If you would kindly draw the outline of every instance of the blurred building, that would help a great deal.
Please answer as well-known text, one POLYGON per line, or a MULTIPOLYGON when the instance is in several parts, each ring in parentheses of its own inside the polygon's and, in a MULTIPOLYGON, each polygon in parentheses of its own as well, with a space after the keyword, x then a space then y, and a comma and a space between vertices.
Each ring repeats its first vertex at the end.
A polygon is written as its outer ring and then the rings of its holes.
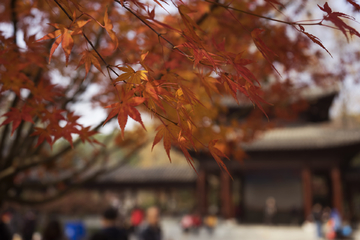
MULTIPOLYGON (((357 155, 360 151, 360 124, 352 126, 348 123, 329 121, 329 109, 336 95, 335 91, 311 96, 308 109, 299 116, 297 120, 288 125, 266 131, 263 135, 253 142, 244 144, 242 146, 249 158, 243 162, 233 161, 224 161, 235 181, 232 181, 228 174, 220 170, 218 165, 210 156, 205 153, 194 155, 199 161, 197 188, 200 210, 205 215, 208 211, 209 205, 214 204, 209 197, 214 189, 210 183, 212 178, 216 178, 219 183, 217 188, 219 205, 221 214, 226 218, 236 217, 243 222, 259 223, 264 221, 265 202, 270 198, 275 199, 276 211, 273 221, 277 223, 300 223, 310 215, 312 207, 315 203, 319 203, 324 207, 337 208, 344 218, 353 220, 360 219, 360 167, 357 155)), ((234 107, 229 110, 230 114, 238 114, 238 119, 246 117, 247 107, 234 107)))
MULTIPOLYGON (((312 205, 319 203, 324 207, 329 207, 338 209, 344 218, 355 220, 360 218, 360 169, 355 166, 360 166, 360 155, 356 157, 360 150, 360 124, 352 126, 346 122, 334 122, 329 120, 329 109, 337 92, 329 92, 306 97, 310 100, 308 109, 300 114, 298 119, 280 128, 275 128, 267 131, 253 142, 242 145, 248 157, 244 162, 226 161, 225 162, 234 180, 222 170, 208 153, 193 153, 198 162, 197 168, 198 176, 175 149, 172 153, 176 155, 174 163, 169 164, 164 151, 160 148, 161 153, 154 148, 155 154, 150 154, 150 146, 142 151, 139 157, 139 163, 134 166, 123 167, 103 177, 91 184, 92 188, 130 191, 130 195, 133 203, 141 203, 142 199, 140 192, 146 190, 154 194, 152 203, 156 203, 171 212, 181 209, 192 209, 192 205, 205 216, 210 211, 216 211, 225 218, 238 218, 241 222, 256 223, 261 223, 265 221, 264 213, 266 200, 270 198, 275 199, 276 211, 273 221, 277 223, 290 223, 299 224, 311 214, 312 205)), ((229 116, 240 120, 246 117, 252 106, 229 106, 229 116)))
MULTIPOLYGON (((241 144, 248 158, 243 162, 224 160, 234 180, 228 174, 221 170, 210 154, 203 152, 192 153, 196 163, 197 173, 188 165, 182 154, 175 149, 171 150, 172 160, 171 164, 162 146, 157 146, 151 151, 152 143, 140 150, 129 165, 117 169, 84 186, 81 191, 77 191, 78 197, 74 195, 65 197, 62 203, 52 203, 48 211, 54 211, 85 214, 98 212, 109 204, 120 207, 126 216, 135 205, 145 207, 157 204, 166 214, 179 214, 196 210, 203 215, 216 212, 225 218, 236 218, 243 223, 266 223, 265 210, 266 202, 270 199, 275 202, 276 212, 271 220, 275 223, 300 224, 309 216, 313 205, 318 202, 324 207, 336 208, 347 220, 360 221, 360 123, 354 124, 347 118, 343 118, 338 121, 329 121, 329 109, 336 95, 336 91, 308 96, 309 103, 307 110, 301 113, 296 120, 284 124, 280 127, 268 130, 251 142, 241 144)), ((229 104, 228 118, 234 118, 241 122, 254 107, 246 105, 241 106, 229 104)))

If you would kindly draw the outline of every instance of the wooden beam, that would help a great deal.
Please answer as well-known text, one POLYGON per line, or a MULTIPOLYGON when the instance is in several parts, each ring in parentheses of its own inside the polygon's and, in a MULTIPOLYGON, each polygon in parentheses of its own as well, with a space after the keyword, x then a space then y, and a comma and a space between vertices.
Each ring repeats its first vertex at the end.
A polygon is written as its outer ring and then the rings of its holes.
POLYGON ((234 212, 232 196, 231 179, 228 173, 224 171, 220 171, 220 180, 221 186, 220 184, 221 200, 221 210, 222 216, 226 219, 233 218, 234 216, 234 212))
POLYGON ((199 210, 201 215, 204 216, 208 214, 208 209, 207 190, 207 175, 205 171, 204 170, 200 170, 198 173, 197 182, 197 198, 198 210, 199 210))
POLYGON ((341 177, 341 173, 339 168, 337 167, 335 167, 331 169, 331 173, 332 189, 333 196, 332 197, 333 203, 333 207, 338 210, 341 216, 343 216, 343 193, 341 177))
POLYGON ((310 215, 312 210, 313 200, 312 178, 312 174, 310 169, 308 168, 303 168, 302 171, 302 178, 303 194, 304 214, 304 219, 307 219, 310 215))

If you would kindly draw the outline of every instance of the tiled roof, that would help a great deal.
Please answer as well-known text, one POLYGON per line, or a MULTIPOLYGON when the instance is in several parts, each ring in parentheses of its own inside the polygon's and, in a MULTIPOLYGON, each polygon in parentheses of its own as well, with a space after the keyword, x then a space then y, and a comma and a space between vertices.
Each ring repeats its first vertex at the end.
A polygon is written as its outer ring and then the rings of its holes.
POLYGON ((347 145, 354 144, 360 144, 360 129, 356 128, 342 128, 331 123, 327 123, 325 124, 311 124, 304 126, 280 128, 269 130, 265 132, 257 139, 250 143, 242 144, 243 149, 246 151, 279 150, 304 149, 314 149, 347 145))
MULTIPOLYGON (((307 88, 294 95, 292 100, 295 100, 301 98, 309 100, 309 101, 321 98, 332 95, 336 95, 339 91, 339 87, 338 86, 335 86, 326 88, 317 87, 307 88)), ((241 94, 238 98, 238 102, 231 96, 230 95, 226 95, 221 98, 221 104, 230 108, 233 107, 238 108, 239 106, 242 107, 249 107, 253 106, 253 104, 250 99, 242 95, 241 94)))
POLYGON ((98 183, 105 182, 128 183, 126 182, 136 183, 164 182, 191 182, 195 181, 197 175, 195 171, 190 167, 182 167, 176 166, 172 167, 171 166, 167 167, 142 168, 134 167, 123 167, 101 177, 97 181, 98 183))

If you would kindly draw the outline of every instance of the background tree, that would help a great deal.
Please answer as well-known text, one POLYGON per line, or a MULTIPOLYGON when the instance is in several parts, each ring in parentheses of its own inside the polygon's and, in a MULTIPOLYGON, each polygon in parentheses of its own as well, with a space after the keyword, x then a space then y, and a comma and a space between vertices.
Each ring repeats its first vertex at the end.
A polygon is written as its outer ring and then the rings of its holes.
MULTIPOLYGON (((319 19, 298 19, 306 7, 307 1, 295 1, 286 5, 274 0, 258 1, 186 1, 90 0, 30 0, 26 1, 6 0, 0 3, 0 20, 10 31, 0 31, 0 104, 4 119, 1 125, 0 148, 0 204, 5 201, 25 203, 35 203, 49 201, 67 192, 83 182, 91 179, 113 167, 107 164, 106 157, 112 150, 108 148, 110 138, 101 145, 93 137, 102 125, 115 118, 120 126, 125 159, 144 143, 144 138, 140 133, 127 135, 124 131, 129 117, 138 122, 145 129, 142 116, 151 116, 157 128, 153 146, 163 140, 163 146, 168 155, 172 146, 179 147, 192 167, 193 162, 188 149, 209 151, 220 166, 227 170, 220 158, 228 156, 239 160, 243 155, 238 143, 252 138, 257 131, 264 129, 272 123, 265 118, 279 117, 290 119, 307 106, 299 97, 298 91, 314 81, 325 88, 344 78, 344 71, 335 71, 322 60, 331 57, 319 38, 309 33, 306 28, 315 27, 329 31, 334 29, 347 37, 360 37, 356 29, 347 24, 353 17, 335 11, 325 2, 311 8, 311 12, 323 12, 323 17, 319 19), (94 107, 108 108, 108 117, 91 128, 80 124, 79 116, 73 112, 81 101, 91 101, 94 107), (228 96, 235 102, 250 101, 256 108, 245 123, 234 122, 229 124, 224 118, 228 96), (71 161, 81 141, 96 145, 93 154, 78 161, 71 161), (35 174, 37 181, 43 182, 44 194, 40 196, 32 194, 30 186, 24 181, 35 174), (62 138, 69 143, 52 145, 62 138)), ((356 2, 347 0, 355 9, 360 10, 356 2)))

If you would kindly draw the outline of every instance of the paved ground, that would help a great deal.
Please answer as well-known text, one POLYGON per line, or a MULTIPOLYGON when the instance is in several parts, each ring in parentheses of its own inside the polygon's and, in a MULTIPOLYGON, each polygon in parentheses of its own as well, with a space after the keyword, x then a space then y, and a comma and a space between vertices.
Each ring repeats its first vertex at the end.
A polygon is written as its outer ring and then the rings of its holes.
MULTIPOLYGON (((183 234, 177 221, 172 219, 163 219, 162 224, 165 238, 164 240, 233 240, 301 240, 310 240, 315 239, 313 232, 310 228, 305 232, 301 227, 283 226, 272 226, 250 225, 238 225, 231 222, 224 222, 220 223, 212 235, 209 235, 205 229, 201 229, 198 235, 194 234, 183 234)), ((360 240, 360 232, 355 232, 353 240, 360 240)))

